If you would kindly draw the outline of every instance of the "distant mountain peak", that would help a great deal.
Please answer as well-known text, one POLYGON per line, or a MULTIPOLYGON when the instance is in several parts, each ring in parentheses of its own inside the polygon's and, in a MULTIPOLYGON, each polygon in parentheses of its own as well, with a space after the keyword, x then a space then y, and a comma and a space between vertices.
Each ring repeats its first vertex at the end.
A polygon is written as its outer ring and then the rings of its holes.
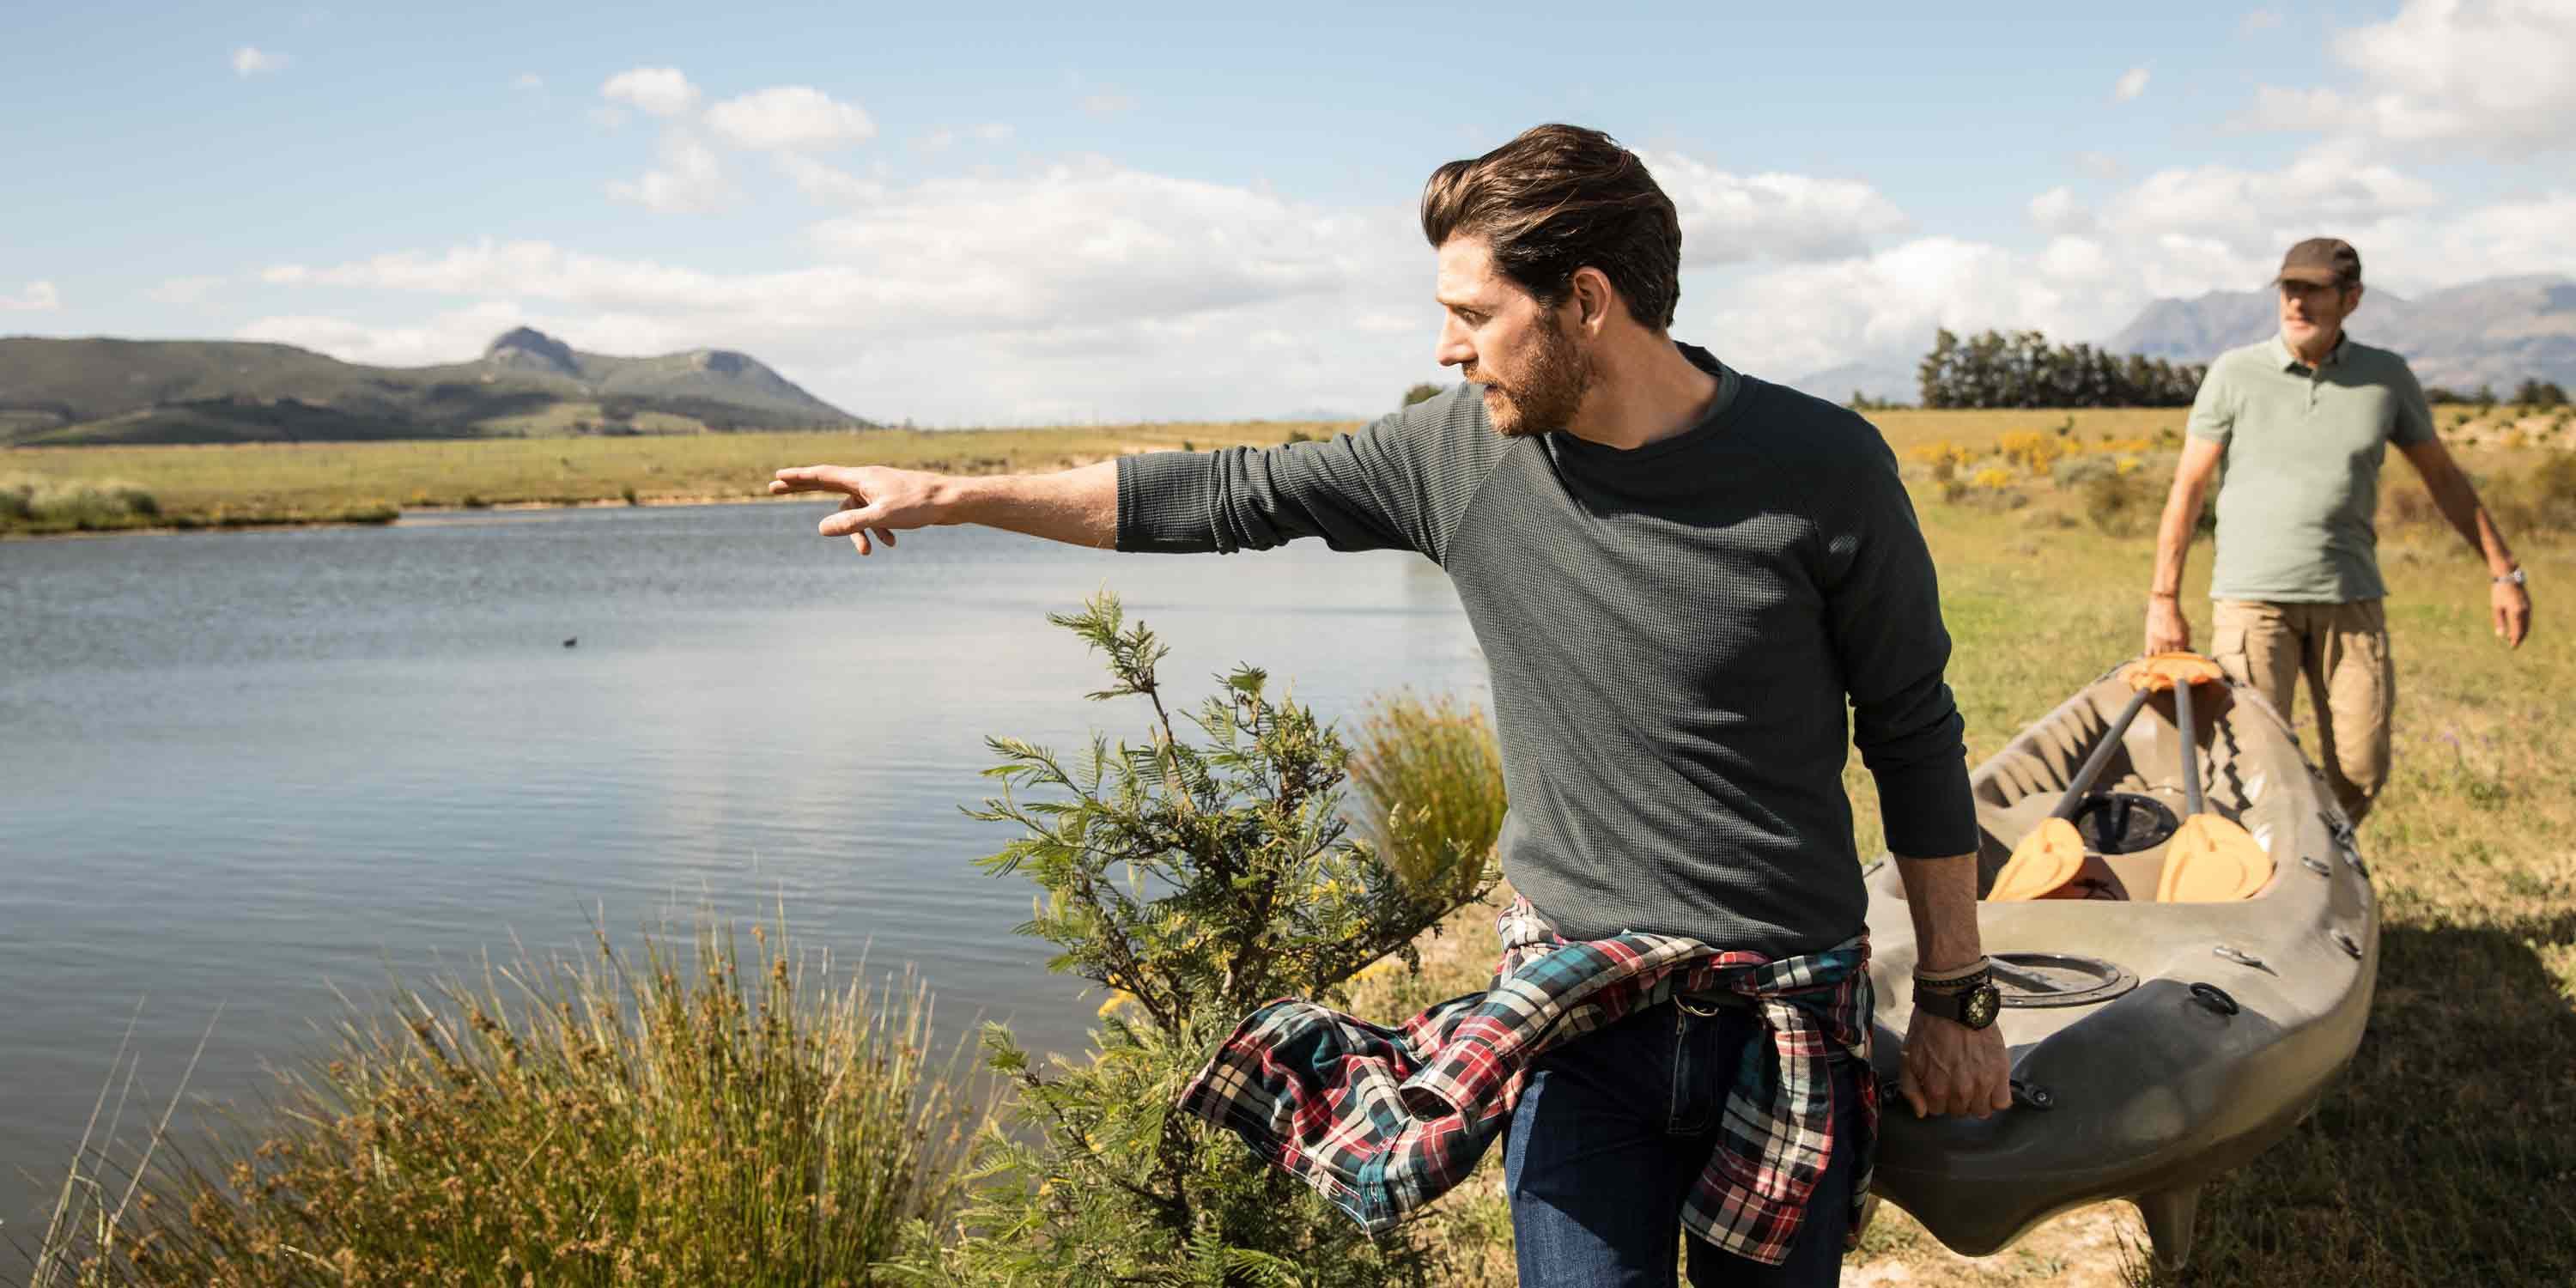
POLYGON ((762 365, 746 354, 737 351, 702 349, 693 351, 689 355, 691 365, 696 369, 732 376, 737 376, 762 365))
POLYGON ((579 361, 568 345, 533 328, 522 326, 505 332, 490 343, 484 353, 485 360, 540 367, 570 375, 579 375, 579 361))

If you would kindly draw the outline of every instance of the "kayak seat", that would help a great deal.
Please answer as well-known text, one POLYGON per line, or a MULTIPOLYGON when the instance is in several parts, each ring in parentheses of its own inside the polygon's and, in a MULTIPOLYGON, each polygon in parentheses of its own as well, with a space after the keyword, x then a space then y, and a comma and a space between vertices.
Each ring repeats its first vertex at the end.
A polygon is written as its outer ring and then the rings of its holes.
POLYGON ((1997 873, 1985 901, 2012 902, 2048 899, 2097 900, 2124 900, 2129 897, 2117 876, 2102 859, 2087 853, 2082 839, 2071 822, 2052 817, 2044 821, 1997 873))
POLYGON ((2158 883, 2157 899, 2161 902, 2224 902, 2251 898, 2269 883, 2273 875, 2274 861, 2239 830, 2234 830, 2232 838, 2213 828, 2193 827, 2209 816, 2196 816, 2178 830, 2169 844, 2158 883))

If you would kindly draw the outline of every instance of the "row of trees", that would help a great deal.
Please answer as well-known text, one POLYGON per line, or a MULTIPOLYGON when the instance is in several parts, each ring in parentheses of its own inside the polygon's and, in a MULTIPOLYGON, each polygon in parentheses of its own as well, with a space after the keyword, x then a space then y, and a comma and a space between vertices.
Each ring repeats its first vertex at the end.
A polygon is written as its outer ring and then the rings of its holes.
POLYGON ((2205 365, 2177 364, 2139 354, 2118 355, 2088 344, 2050 345, 2040 331, 2001 332, 1990 330, 1965 339, 1943 328, 1918 368, 1921 405, 1928 408, 2188 407, 2207 369, 2205 365))
MULTIPOLYGON (((2509 401, 2510 405, 2532 410, 2544 410, 2567 406, 2570 400, 2565 390, 2555 382, 2545 382, 2535 378, 2526 378, 2517 388, 2509 401)), ((2425 391, 2428 401, 2435 404, 2466 404, 2485 409, 2499 405, 2500 400, 2491 385, 2482 385, 2474 394, 2465 394, 2440 386, 2428 387, 2425 391)))

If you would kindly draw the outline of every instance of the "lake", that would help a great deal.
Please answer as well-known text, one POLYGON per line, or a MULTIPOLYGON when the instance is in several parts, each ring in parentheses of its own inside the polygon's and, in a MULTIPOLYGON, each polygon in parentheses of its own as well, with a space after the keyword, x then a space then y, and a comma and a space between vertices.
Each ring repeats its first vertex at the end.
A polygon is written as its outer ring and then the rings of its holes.
POLYGON ((1191 706, 1237 660, 1263 665, 1327 717, 1346 718, 1399 687, 1486 700, 1484 663, 1445 575, 1411 553, 1335 554, 1315 542, 1235 557, 1119 556, 975 529, 923 530, 868 559, 813 533, 819 504, 739 505, 436 514, 387 527, 0 542, 0 1246, 35 1235, 130 1020, 141 1065, 123 1135, 167 1100, 211 1020, 189 1099, 246 1104, 277 1065, 322 1048, 312 1025, 338 1014, 333 985, 356 997, 493 960, 584 952, 595 918, 630 946, 639 927, 708 910, 738 922, 784 914, 798 941, 878 974, 911 963, 935 989, 942 1030, 960 1034, 978 1014, 1007 1021, 1035 1049, 1076 1050, 1101 998, 1043 970, 1048 946, 1014 935, 1036 887, 973 868, 1013 834, 958 812, 987 793, 985 735, 1008 733, 1070 750, 1095 729, 1138 737, 1142 705, 1082 701, 1106 676, 1082 642, 1044 619, 1106 586, 1173 645, 1161 675, 1191 706))

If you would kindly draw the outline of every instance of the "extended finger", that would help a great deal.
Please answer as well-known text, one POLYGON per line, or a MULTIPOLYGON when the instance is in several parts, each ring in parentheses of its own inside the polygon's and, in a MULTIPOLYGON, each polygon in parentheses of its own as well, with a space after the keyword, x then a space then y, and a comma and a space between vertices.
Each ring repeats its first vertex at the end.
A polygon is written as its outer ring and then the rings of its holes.
POLYGON ((845 471, 836 466, 819 465, 786 468, 776 471, 769 488, 772 494, 818 491, 839 491, 848 492, 852 490, 845 471))
POLYGON ((863 529, 884 526, 885 515, 881 508, 870 505, 861 505, 856 507, 843 509, 827 516, 818 523, 818 531, 827 536, 839 536, 859 534, 863 529))

